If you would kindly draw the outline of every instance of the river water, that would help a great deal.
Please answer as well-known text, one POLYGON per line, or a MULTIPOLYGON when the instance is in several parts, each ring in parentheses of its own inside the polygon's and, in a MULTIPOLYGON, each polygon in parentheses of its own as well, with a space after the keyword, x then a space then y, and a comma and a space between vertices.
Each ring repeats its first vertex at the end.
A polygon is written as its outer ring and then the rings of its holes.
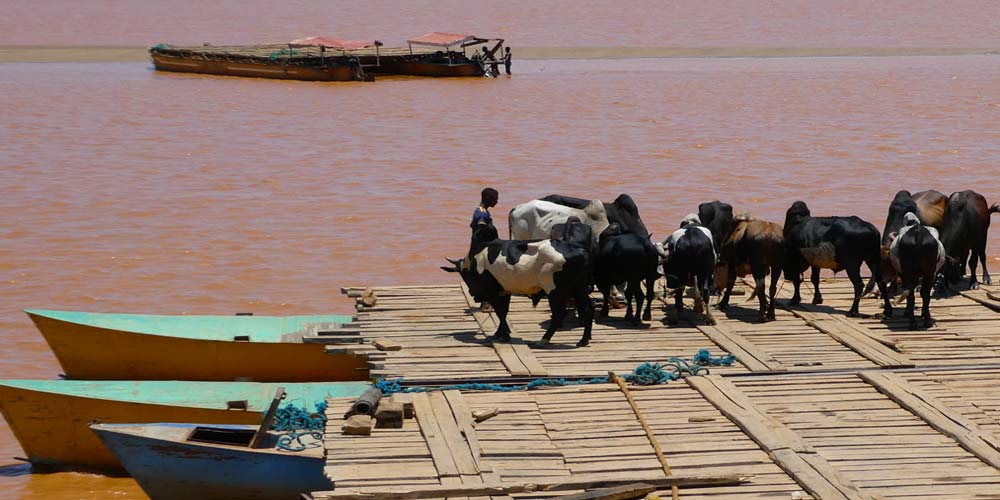
MULTIPOLYGON (((888 203, 898 189, 976 190, 1000 202, 1000 57, 987 55, 889 57, 518 60, 517 46, 586 47, 1000 47, 1000 2, 764 2, 642 2, 458 2, 376 2, 338 7, 320 3, 95 1, 88 5, 56 0, 42 2, 8 2, 0 22, 0 45, 151 45, 157 43, 255 43, 319 34, 352 38, 378 37, 392 44, 429 30, 463 31, 506 37, 516 53, 513 78, 446 80, 387 78, 374 83, 305 83, 158 73, 147 63, 0 63, 0 348, 0 378, 55 378, 61 369, 22 309, 31 307, 174 314, 298 314, 351 311, 338 289, 347 285, 445 283, 452 279, 436 266, 466 250, 468 221, 482 187, 490 184, 502 193, 496 217, 503 234, 504 212, 518 202, 555 192, 610 200, 624 191, 634 196, 653 235, 664 238, 700 202, 719 198, 758 217, 780 222, 792 201, 806 200, 816 215, 859 215, 881 228, 888 203)), ((76 473, 34 474, 9 458, 24 455, 5 424, 0 425, 0 498, 74 499, 146 498, 132 480, 76 473)), ((1000 232, 994 230, 989 243, 990 266, 1000 270, 1000 232)))

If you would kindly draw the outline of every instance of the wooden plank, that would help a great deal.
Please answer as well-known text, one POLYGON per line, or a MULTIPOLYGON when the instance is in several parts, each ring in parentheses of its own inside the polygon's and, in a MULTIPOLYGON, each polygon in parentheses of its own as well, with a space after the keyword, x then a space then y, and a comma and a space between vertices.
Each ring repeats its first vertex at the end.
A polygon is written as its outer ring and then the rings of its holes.
POLYGON ((1000 470, 1000 441, 991 433, 982 429, 976 424, 937 398, 910 383, 895 373, 860 372, 858 376, 900 405, 940 432, 953 439, 961 446, 984 462, 1000 470))
POLYGON ((482 458, 482 451, 475 428, 475 423, 471 411, 467 405, 460 391, 454 390, 443 391, 443 393, 453 412, 457 425, 468 443, 469 448, 479 470, 483 472, 487 472, 493 470, 488 465, 483 463, 482 458))
MULTIPOLYGON (((492 345, 497 355, 512 376, 531 376, 531 371, 524 364, 510 343, 502 342, 493 342, 492 345)), ((483 335, 489 338, 498 326, 498 321, 492 313, 484 313, 479 310, 479 306, 475 301, 464 282, 461 282, 461 289, 469 307, 473 311, 472 314, 478 324, 483 335)), ((512 333, 513 336, 513 327, 511 327, 512 333)))
MULTIPOLYGON (((619 388, 626 398, 636 418, 643 429, 650 444, 653 449, 657 459, 662 467, 663 471, 666 476, 671 476, 672 472, 670 467, 655 435, 653 431, 647 423, 624 381, 613 372, 609 372, 609 376, 610 380, 617 384, 619 388)), ((675 485, 671 487, 672 500, 679 500, 679 488, 675 485)))
POLYGON ((280 403, 285 397, 285 391, 284 387, 278 387, 268 409, 265 413, 260 425, 254 434, 249 445, 250 448, 261 448, 264 444, 264 438, 267 434, 276 415, 280 403))
POLYGON ((753 372, 764 372, 787 371, 787 368, 783 367, 780 362, 768 354, 744 337, 734 332, 716 326, 699 325, 695 327, 724 350, 733 355, 745 366, 753 372))
POLYGON ((769 454, 775 462, 813 496, 827 500, 873 499, 855 485, 842 476, 825 460, 821 457, 791 429, 769 416, 755 405, 746 395, 730 382, 717 375, 686 377, 688 384, 700 393, 769 454))
POLYGON ((528 375, 534 377, 544 377, 548 376, 548 372, 534 356, 530 347, 520 338, 516 339, 512 338, 511 345, 520 362, 529 371, 528 375))
POLYGON ((440 392, 432 392, 427 394, 436 422, 441 430, 446 444, 458 469, 460 475, 476 475, 480 472, 469 446, 461 432, 445 395, 440 392))
POLYGON ((423 393, 413 393, 415 416, 421 431, 431 453, 433 461, 440 477, 459 476, 458 467, 454 460, 446 442, 438 425, 427 394, 423 393))
POLYGON ((656 491, 657 487, 642 483, 634 483, 632 484, 609 488, 598 489, 576 494, 558 496, 553 498, 553 500, 627 500, 639 498, 656 491))
POLYGON ((588 474, 577 476, 538 477, 530 483, 516 483, 503 485, 492 483, 479 486, 465 486, 455 487, 447 486, 342 488, 332 491, 313 493, 313 499, 320 500, 410 500, 463 496, 498 496, 521 493, 568 491, 615 487, 639 482, 658 487, 678 486, 682 487, 739 485, 752 479, 752 475, 739 473, 719 474, 677 474, 667 477, 657 470, 656 474, 647 472, 623 479, 620 474, 588 474))
POLYGON ((805 320, 808 325, 824 333, 869 360, 883 368, 909 368, 915 366, 914 362, 904 355, 893 350, 881 342, 875 341, 869 336, 861 334, 855 329, 844 324, 840 321, 823 314, 814 314, 815 319, 805 320))
POLYGON ((989 298, 989 292, 967 290, 960 292, 961 296, 962 296, 975 302, 980 305, 984 306, 993 311, 1000 312, 1000 303, 989 298))

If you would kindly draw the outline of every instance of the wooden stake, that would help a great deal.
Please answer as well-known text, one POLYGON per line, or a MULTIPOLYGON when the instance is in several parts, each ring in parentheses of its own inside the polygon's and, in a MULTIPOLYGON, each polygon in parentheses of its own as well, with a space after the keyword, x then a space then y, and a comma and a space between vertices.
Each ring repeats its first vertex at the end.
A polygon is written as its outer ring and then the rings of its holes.
MULTIPOLYGON (((669 477, 672 473, 670 468, 655 435, 644 418, 638 406, 631 395, 624 380, 620 379, 614 372, 609 372, 609 376, 610 380, 616 383, 625 396, 639 422, 643 428, 649 441, 653 448, 657 458, 661 464, 665 475, 669 477)), ((679 490, 677 484, 671 485, 671 495, 673 500, 679 500, 679 490)))

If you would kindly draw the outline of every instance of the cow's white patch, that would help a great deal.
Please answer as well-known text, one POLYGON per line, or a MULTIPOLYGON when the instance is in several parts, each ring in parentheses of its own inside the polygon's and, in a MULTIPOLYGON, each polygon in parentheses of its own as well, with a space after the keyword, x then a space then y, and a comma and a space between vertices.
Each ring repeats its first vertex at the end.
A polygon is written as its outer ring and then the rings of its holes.
POLYGON ((800 251, 802 255, 811 266, 828 269, 839 269, 836 259, 836 253, 834 245, 830 242, 822 242, 818 247, 806 248, 801 248, 800 251))
POLYGON ((493 263, 489 263, 487 250, 483 250, 474 256, 480 274, 489 271, 505 290, 510 293, 532 295, 542 291, 550 293, 555 289, 554 274, 562 270, 566 261, 565 257, 554 248, 550 240, 545 240, 537 242, 529 243, 526 250, 515 264, 508 264, 505 255, 501 253, 493 263))
POLYGON ((550 238, 555 225, 565 223, 569 217, 574 216, 587 225, 591 227, 595 241, 599 236, 609 225, 606 212, 603 203, 599 200, 593 200, 582 210, 540 200, 534 200, 514 207, 509 214, 509 226, 511 230, 511 239, 518 240, 545 239, 550 238))

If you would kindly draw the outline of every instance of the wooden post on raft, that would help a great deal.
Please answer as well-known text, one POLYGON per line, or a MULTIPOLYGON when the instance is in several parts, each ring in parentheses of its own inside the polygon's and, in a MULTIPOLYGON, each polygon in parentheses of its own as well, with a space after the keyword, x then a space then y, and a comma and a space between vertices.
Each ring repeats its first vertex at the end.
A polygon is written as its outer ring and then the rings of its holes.
MULTIPOLYGON (((653 432, 646 421, 629 391, 626 383, 613 372, 609 372, 609 380, 616 383, 625 396, 639 422, 644 430, 649 441, 652 446, 666 476, 671 476, 672 472, 653 432)), ((672 500, 679 500, 679 490, 677 485, 671 485, 671 492, 672 500)))

